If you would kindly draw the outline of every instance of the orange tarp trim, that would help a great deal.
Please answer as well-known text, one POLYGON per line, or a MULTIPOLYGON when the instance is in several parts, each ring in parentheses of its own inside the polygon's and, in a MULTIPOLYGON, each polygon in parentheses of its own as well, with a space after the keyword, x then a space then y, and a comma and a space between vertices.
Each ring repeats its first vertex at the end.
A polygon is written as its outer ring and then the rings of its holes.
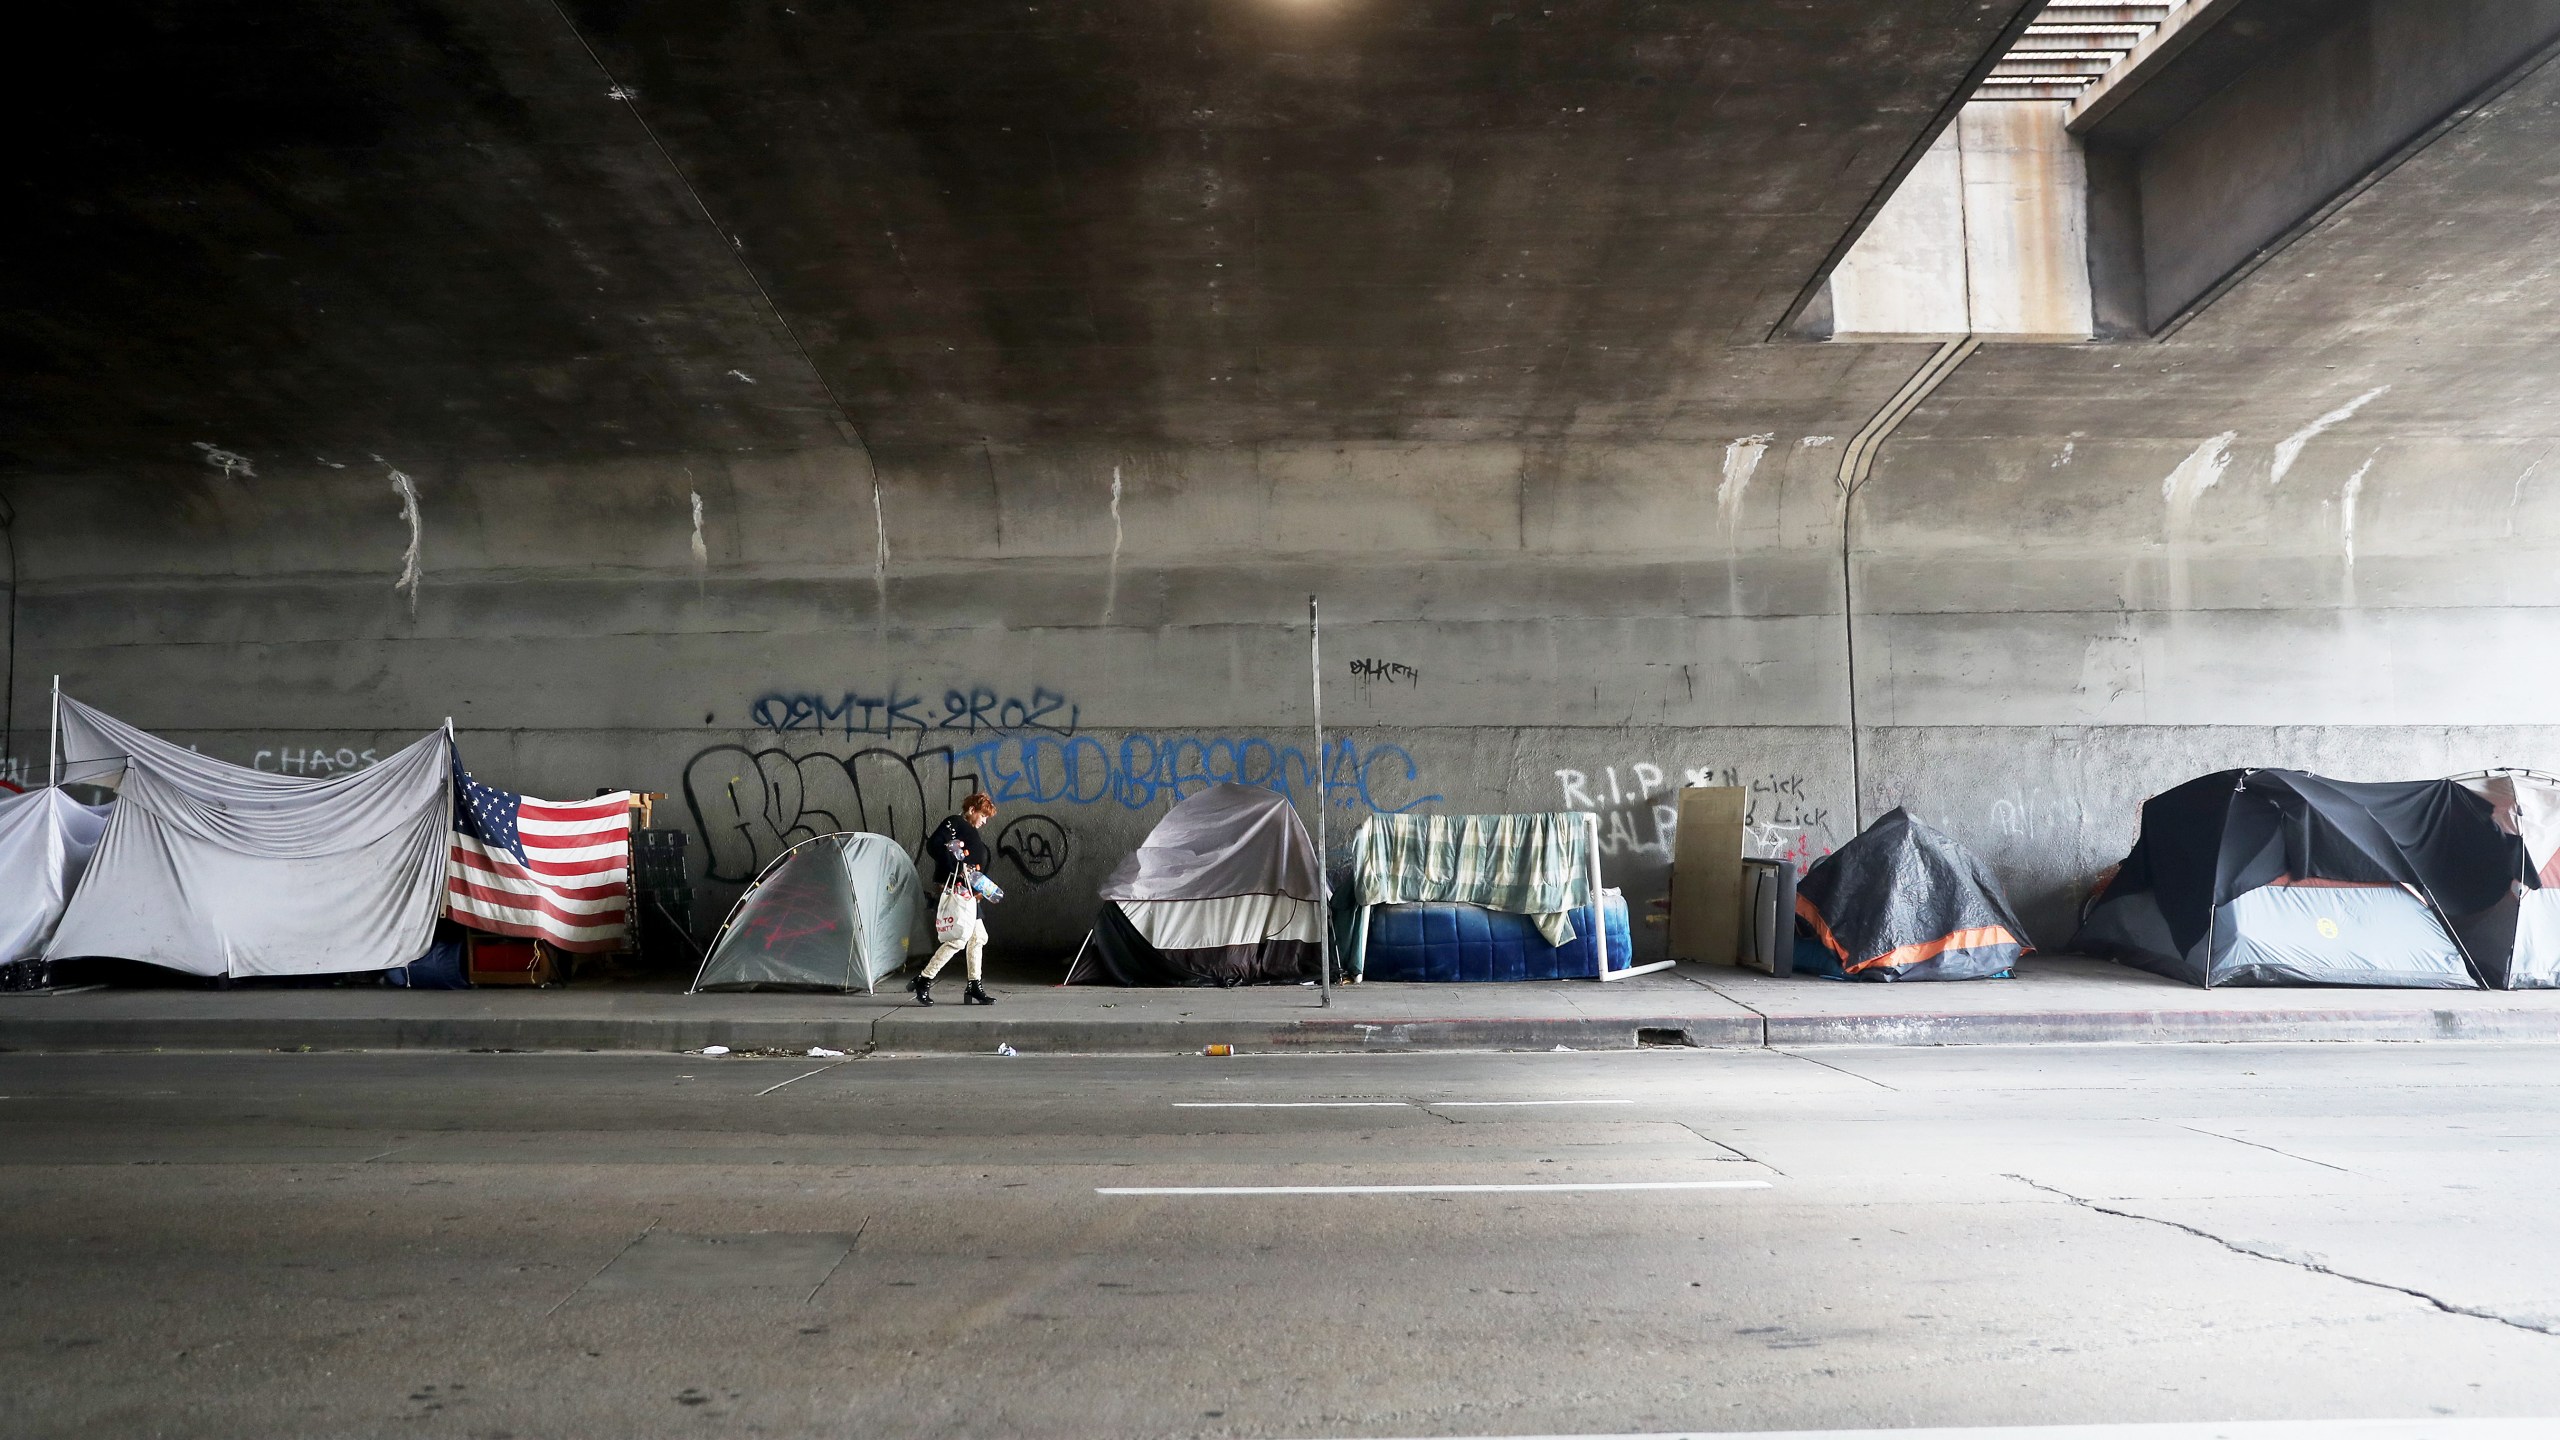
POLYGON ((1903 946, 1870 959, 1853 963, 1849 954, 1809 898, 1799 893, 1796 900, 1797 914, 1813 930, 1817 938, 1843 961, 1845 973, 1856 974, 1875 967, 1896 967, 1919 963, 1949 950, 1960 950, 2007 944, 2022 944, 2006 927, 1994 926, 1958 930, 1932 941, 1903 946))
POLYGON ((1836 938, 1823 917, 1810 899, 1799 891, 1795 898, 1797 915, 1810 926, 1819 940, 1845 962, 1849 957, 1845 948, 1836 938))

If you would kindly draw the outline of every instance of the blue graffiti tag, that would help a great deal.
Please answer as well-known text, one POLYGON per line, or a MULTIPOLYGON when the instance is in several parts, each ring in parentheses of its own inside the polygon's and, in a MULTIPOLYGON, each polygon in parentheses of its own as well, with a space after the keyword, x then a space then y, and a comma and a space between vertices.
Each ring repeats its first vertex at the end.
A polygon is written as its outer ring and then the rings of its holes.
MULTIPOLYGON (((1114 748, 1093 736, 1004 735, 955 752, 955 760, 974 762, 983 785, 999 804, 1116 804, 1134 811, 1167 797, 1175 801, 1215 784, 1231 782, 1270 788, 1294 799, 1315 787, 1315 768, 1302 748, 1260 737, 1206 736, 1163 737, 1130 732, 1114 748)), ((1322 791, 1335 809, 1398 813, 1441 801, 1443 796, 1398 794, 1419 780, 1419 766, 1403 747, 1390 744, 1363 750, 1346 736, 1326 743, 1322 791)))
POLYGON ((1028 698, 1005 695, 983 684, 945 690, 938 703, 925 694, 905 694, 895 682, 883 694, 867 695, 849 689, 832 696, 816 692, 767 692, 750 703, 749 718, 755 726, 778 733, 806 731, 854 736, 950 730, 971 735, 1033 733, 1073 737, 1077 730, 1081 708, 1060 694, 1037 686, 1028 698))

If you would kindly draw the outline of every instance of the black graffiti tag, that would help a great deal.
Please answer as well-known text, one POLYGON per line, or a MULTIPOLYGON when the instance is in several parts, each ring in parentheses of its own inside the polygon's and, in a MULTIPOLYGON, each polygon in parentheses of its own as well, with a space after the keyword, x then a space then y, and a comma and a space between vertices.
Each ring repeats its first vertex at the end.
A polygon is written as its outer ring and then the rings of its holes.
POLYGON ((1009 823, 999 835, 996 847, 999 853, 1009 859, 1031 885, 1038 886, 1056 877, 1064 866, 1068 848, 1064 828, 1049 816, 1033 814, 1019 817, 1009 823))

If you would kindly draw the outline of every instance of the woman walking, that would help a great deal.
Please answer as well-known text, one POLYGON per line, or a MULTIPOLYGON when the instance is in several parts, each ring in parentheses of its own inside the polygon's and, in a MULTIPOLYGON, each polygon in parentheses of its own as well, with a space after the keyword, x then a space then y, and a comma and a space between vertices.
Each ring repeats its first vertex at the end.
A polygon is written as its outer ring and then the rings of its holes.
POLYGON ((959 814, 947 817, 928 839, 926 849, 934 863, 938 895, 950 890, 956 877, 960 890, 967 898, 964 920, 934 952, 910 986, 920 1006, 935 1004, 930 990, 934 978, 955 953, 965 948, 967 956, 965 1004, 992 1005, 995 999, 982 988, 983 953, 989 934, 979 913, 980 897, 994 891, 991 883, 980 883, 992 856, 980 830, 997 814, 993 800, 982 792, 974 792, 965 798, 959 814))

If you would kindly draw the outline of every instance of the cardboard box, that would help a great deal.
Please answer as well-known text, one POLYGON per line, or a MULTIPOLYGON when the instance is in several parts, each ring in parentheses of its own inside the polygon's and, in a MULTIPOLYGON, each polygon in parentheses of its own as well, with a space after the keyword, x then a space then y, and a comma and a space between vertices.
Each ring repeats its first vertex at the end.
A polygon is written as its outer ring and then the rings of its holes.
POLYGON ((1742 858, 1747 791, 1739 787, 1685 787, 1678 792, 1678 825, 1672 876, 1669 952, 1672 959, 1699 963, 1732 965, 1738 960, 1742 919, 1742 858))

